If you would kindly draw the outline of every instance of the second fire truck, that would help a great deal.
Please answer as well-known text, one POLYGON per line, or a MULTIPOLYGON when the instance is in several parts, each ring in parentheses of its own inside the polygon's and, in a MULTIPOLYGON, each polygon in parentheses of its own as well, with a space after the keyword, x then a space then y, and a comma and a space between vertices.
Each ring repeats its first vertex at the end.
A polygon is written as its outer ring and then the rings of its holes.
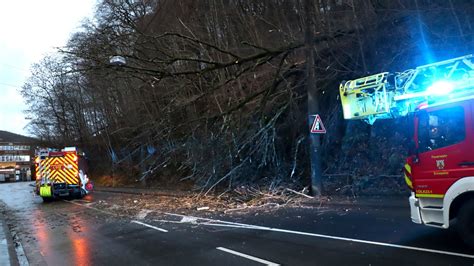
POLYGON ((49 201, 58 198, 81 198, 91 192, 93 187, 87 175, 87 164, 85 158, 84 153, 80 152, 74 147, 67 147, 61 150, 47 149, 40 149, 36 151, 35 163, 36 177, 36 193, 43 198, 44 201, 49 201))

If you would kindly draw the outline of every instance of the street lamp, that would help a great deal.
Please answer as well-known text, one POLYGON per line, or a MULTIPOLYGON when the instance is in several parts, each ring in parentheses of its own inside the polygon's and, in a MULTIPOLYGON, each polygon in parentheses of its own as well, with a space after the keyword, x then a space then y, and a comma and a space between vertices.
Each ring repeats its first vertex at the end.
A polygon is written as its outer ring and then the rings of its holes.
POLYGON ((115 56, 111 56, 109 60, 109 63, 112 65, 119 66, 123 66, 127 64, 126 60, 123 56, 119 56, 117 55, 115 56))

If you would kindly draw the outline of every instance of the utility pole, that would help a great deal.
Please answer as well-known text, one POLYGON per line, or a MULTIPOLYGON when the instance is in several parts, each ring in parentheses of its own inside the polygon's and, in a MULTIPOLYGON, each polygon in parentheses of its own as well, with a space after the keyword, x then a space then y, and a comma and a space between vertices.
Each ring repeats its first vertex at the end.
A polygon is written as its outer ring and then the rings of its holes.
MULTIPOLYGON (((315 15, 314 12, 315 8, 312 4, 313 0, 305 0, 304 10, 305 8, 305 44, 306 66, 306 86, 308 98, 308 123, 311 128, 315 115, 319 113, 318 90, 316 86, 315 67, 314 68, 315 63, 314 30, 314 19, 315 15)), ((322 174, 321 167, 320 146, 321 148, 320 139, 320 134, 315 134, 310 132, 308 127, 310 153, 311 181, 311 191, 314 196, 320 196, 322 192, 322 174)))

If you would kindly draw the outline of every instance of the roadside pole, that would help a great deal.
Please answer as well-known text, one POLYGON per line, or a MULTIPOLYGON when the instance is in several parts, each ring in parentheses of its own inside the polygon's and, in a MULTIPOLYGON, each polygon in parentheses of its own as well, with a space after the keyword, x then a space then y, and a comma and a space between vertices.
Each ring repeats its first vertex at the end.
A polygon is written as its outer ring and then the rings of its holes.
MULTIPOLYGON (((305 43, 306 65, 306 88, 308 96, 308 123, 310 127, 313 123, 313 117, 316 119, 315 115, 319 114, 318 90, 315 83, 316 79, 314 65, 315 61, 314 44, 314 8, 312 5, 313 0, 306 0, 304 8, 305 10, 305 43)), ((311 183, 311 191, 313 196, 320 196, 322 193, 322 173, 321 169, 320 146, 321 148, 320 139, 320 134, 311 133, 311 129, 308 129, 308 137, 310 153, 311 183)))

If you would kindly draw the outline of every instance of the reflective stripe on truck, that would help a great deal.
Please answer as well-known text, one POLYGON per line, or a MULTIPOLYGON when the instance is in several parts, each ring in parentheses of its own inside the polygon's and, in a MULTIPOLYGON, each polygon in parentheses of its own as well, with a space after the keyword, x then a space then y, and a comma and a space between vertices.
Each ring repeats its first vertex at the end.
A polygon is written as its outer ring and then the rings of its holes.
POLYGON ((61 182, 66 183, 72 185, 79 184, 77 156, 72 153, 68 153, 63 156, 55 157, 48 157, 40 162, 36 167, 37 175, 42 178, 47 178, 51 181, 57 183, 61 182))

